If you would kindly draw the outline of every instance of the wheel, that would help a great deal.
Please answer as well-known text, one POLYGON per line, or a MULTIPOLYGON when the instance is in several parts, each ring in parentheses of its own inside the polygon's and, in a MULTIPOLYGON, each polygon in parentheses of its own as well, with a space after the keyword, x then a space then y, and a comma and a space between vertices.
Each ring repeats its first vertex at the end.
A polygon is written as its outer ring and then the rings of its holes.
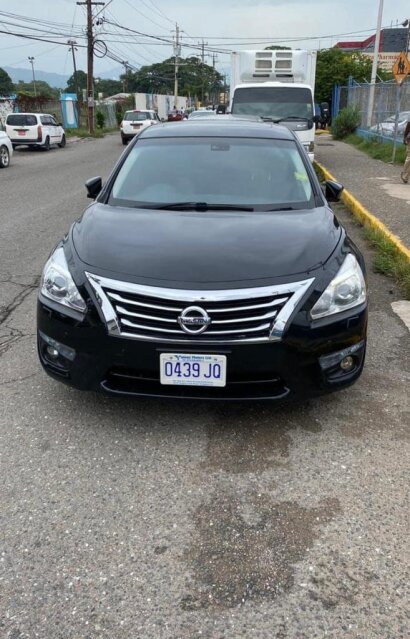
POLYGON ((12 144, 12 146, 13 150, 17 148, 18 145, 14 144, 12 144))
POLYGON ((47 135, 45 142, 43 146, 43 148, 45 151, 49 151, 50 149, 50 139, 47 135))
POLYGON ((128 140, 123 136, 121 136, 122 142, 123 145, 127 145, 128 144, 128 140))
POLYGON ((57 145, 61 148, 64 148, 66 145, 66 139, 64 133, 61 140, 61 142, 57 145))
POLYGON ((0 149, 0 168, 6 168, 9 166, 10 162, 10 156, 8 148, 5 146, 1 146, 0 149))

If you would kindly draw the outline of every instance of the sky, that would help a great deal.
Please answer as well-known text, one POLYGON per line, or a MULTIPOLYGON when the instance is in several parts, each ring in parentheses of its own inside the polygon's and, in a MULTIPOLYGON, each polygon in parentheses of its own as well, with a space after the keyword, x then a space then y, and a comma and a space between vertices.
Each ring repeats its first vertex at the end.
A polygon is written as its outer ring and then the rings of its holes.
MULTIPOLYGON (((216 67, 224 73, 229 69, 229 51, 244 48, 257 49, 274 43, 300 48, 317 49, 330 47, 340 40, 363 39, 375 31, 380 0, 107 0, 104 7, 94 6, 94 14, 101 10, 100 17, 149 35, 171 38, 176 21, 182 30, 182 43, 197 43, 202 39, 220 52, 215 59, 216 67), (239 38, 256 39, 245 45, 239 38), (265 38, 266 42, 257 43, 265 38)), ((28 56, 34 56, 37 69, 70 75, 72 71, 72 59, 67 46, 19 38, 0 32, 0 66, 29 68, 28 56)), ((60 29, 65 33, 75 32, 77 43, 86 43, 78 36, 85 33, 86 17, 84 6, 77 6, 76 0, 14 0, 0 0, 0 11, 64 24, 60 29)), ((98 32, 105 28, 111 34, 100 35, 100 39, 105 40, 110 50, 121 60, 126 60, 136 67, 160 61, 172 54, 171 44, 151 44, 157 41, 129 33, 124 43, 125 31, 106 23, 96 28, 98 32)), ((383 26, 395 25, 410 16, 409 0, 384 0, 383 26)), ((0 14, 0 30, 28 33, 26 29, 11 24, 20 22, 0 14)), ((95 61, 95 75, 119 67, 118 63, 105 57, 95 61)), ((77 53, 77 68, 86 70, 85 49, 79 47, 77 53)), ((198 51, 183 47, 182 55, 197 55, 198 51)), ((53 28, 48 28, 46 37, 53 39, 53 28)), ((212 52, 208 53, 207 62, 212 64, 212 52)), ((33 27, 42 29, 40 25, 31 22, 33 27)), ((66 42, 65 36, 58 41, 66 42)))

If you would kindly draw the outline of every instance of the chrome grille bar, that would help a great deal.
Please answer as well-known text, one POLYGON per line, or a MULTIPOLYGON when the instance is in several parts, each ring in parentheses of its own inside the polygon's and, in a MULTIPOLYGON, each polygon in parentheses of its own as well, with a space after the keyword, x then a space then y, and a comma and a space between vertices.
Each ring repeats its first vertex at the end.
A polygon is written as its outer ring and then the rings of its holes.
MULTIPOLYGON (((299 282, 261 287, 221 290, 185 290, 154 287, 124 282, 86 273, 90 285, 107 328, 109 335, 141 340, 188 344, 203 343, 209 344, 254 343, 280 340, 293 314, 308 292, 314 282, 313 278, 299 282), (185 332, 180 324, 183 320, 177 321, 192 305, 209 316, 211 322, 202 333, 185 332)), ((187 314, 194 312, 190 308, 187 314)))

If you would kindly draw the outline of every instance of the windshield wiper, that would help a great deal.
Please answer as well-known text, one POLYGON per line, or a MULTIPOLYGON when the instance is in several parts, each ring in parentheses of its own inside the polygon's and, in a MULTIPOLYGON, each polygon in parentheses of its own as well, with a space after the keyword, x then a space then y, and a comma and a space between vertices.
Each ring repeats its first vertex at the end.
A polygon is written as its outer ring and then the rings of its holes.
POLYGON ((174 202, 176 203, 142 205, 138 208, 148 208, 158 210, 176 210, 187 211, 192 210, 201 212, 203 211, 214 210, 216 211, 221 210, 250 211, 248 212, 254 211, 254 208, 249 206, 222 204, 215 204, 203 202, 174 202))
POLYGON ((290 207, 279 207, 268 209, 264 209, 268 212, 277 211, 288 211, 301 210, 294 207, 288 206, 290 207))
POLYGON ((310 119, 305 117, 293 115, 288 115, 290 116, 285 116, 277 119, 270 117, 260 116, 263 121, 276 123, 277 124, 284 121, 293 120, 308 122, 310 121, 310 119))

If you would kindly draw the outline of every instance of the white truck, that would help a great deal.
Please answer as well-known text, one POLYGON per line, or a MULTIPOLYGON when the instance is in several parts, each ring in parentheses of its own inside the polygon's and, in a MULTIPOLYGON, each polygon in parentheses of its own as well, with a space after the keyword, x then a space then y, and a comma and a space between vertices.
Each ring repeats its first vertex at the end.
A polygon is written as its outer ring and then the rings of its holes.
POLYGON ((235 115, 257 116, 265 120, 282 124, 295 131, 313 162, 314 156, 314 138, 315 134, 314 117, 314 92, 316 68, 316 51, 283 49, 285 50, 245 50, 231 53, 230 104, 230 112, 235 115))

